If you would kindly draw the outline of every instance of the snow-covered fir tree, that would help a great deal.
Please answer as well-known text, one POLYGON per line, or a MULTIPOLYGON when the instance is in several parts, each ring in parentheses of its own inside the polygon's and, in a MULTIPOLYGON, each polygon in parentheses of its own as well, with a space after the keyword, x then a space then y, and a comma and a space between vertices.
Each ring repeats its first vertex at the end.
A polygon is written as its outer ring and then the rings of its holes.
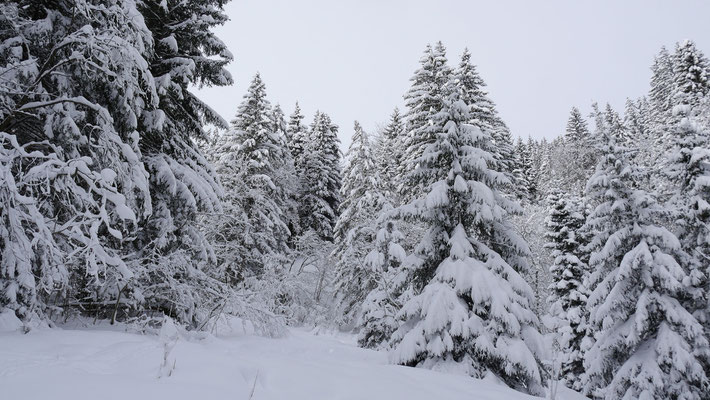
POLYGON ((387 221, 377 233, 373 250, 368 253, 364 260, 364 267, 368 272, 368 277, 371 281, 372 288, 366 296, 362 305, 362 310, 358 319, 359 332, 358 337, 358 343, 361 347, 374 348, 386 347, 390 338, 400 324, 396 317, 404 299, 403 293, 406 281, 406 273, 401 267, 406 257, 405 251, 401 245, 403 234, 397 229, 394 221, 387 221))
POLYGON ((471 60, 471 53, 465 48, 455 74, 460 78, 456 81, 458 89, 461 93, 461 100, 471 106, 471 124, 488 133, 491 137, 494 145, 493 152, 497 162, 495 169, 505 173, 511 184, 509 190, 515 196, 519 197, 517 191, 520 186, 515 174, 514 151, 513 144, 509 129, 499 116, 494 103, 489 97, 485 89, 486 84, 477 71, 471 60))
MULTIPOLYGON (((682 117, 683 114, 690 114, 690 110, 697 109, 703 99, 710 91, 710 63, 703 53, 702 53, 691 40, 686 40, 677 44, 673 57, 672 86, 673 90, 672 92, 673 108, 671 109, 672 117, 682 117)), ((670 118, 674 122, 678 118, 670 118)))
POLYGON ((380 185, 379 190, 382 195, 387 202, 394 206, 399 205, 400 199, 400 191, 397 190, 403 179, 400 175, 400 166, 403 161, 404 122, 398 108, 395 108, 391 115, 388 123, 384 128, 378 137, 374 145, 374 154, 376 167, 374 172, 378 175, 377 180, 380 185))
POLYGON ((272 109, 270 117, 273 126, 272 130, 284 138, 284 142, 288 137, 287 128, 287 124, 285 120, 285 115, 280 105, 276 104, 272 109))
POLYGON ((375 162, 368 135, 356 120, 351 143, 346 153, 340 194, 342 199, 340 215, 336 224, 334 237, 336 246, 334 252, 336 275, 335 287, 346 324, 356 320, 362 302, 367 294, 372 288, 372 273, 363 262, 376 237, 375 220, 383 202, 378 190, 381 185, 376 180, 378 176, 375 172, 375 162))
POLYGON ((631 137, 629 132, 626 128, 621 117, 617 111, 613 109, 609 103, 607 103, 603 114, 605 131, 612 136, 617 144, 628 149, 634 149, 635 140, 631 137))
POLYGON ((415 162, 416 169, 408 175, 409 183, 419 185, 424 192, 398 211, 401 216, 424 225, 427 229, 416 248, 412 261, 405 266, 409 273, 408 281, 416 293, 402 308, 399 316, 405 320, 393 336, 394 349, 390 355, 393 362, 406 365, 440 369, 457 369, 478 378, 492 373, 514 388, 533 393, 540 393, 542 378, 533 343, 525 340, 538 338, 537 319, 533 311, 533 292, 520 275, 527 267, 528 246, 514 233, 507 216, 519 209, 501 194, 499 189, 507 180, 504 174, 487 167, 495 163, 490 135, 470 125, 470 106, 460 100, 460 95, 452 81, 441 89, 444 93, 442 110, 437 114, 431 126, 442 127, 435 134, 435 139, 415 162))
POLYGON ((628 98, 625 105, 625 110, 623 120, 624 127, 631 139, 631 147, 636 150, 632 156, 634 162, 639 166, 651 172, 656 166, 657 157, 654 153, 654 137, 651 129, 650 112, 649 105, 645 97, 634 101, 628 98))
POLYGON ((524 203, 531 201, 530 190, 532 184, 530 181, 531 177, 530 173, 531 165, 531 159, 527 148, 521 137, 518 137, 514 149, 514 156, 515 166, 514 173, 518 182, 517 199, 524 203))
POLYGON ((302 115, 300 107, 297 102, 295 105, 294 111, 289 118, 289 120, 286 131, 287 144, 297 170, 300 176, 303 172, 303 153, 307 143, 308 143, 308 130, 303 121, 305 117, 302 115))
POLYGON ((239 107, 231 129, 218 142, 215 152, 217 170, 225 187, 227 207, 232 212, 216 224, 227 223, 227 230, 221 233, 222 241, 236 242, 223 253, 222 269, 227 281, 237 281, 245 274, 261 274, 268 259, 283 255, 287 252, 290 235, 288 210, 290 197, 286 190, 292 177, 288 169, 292 166, 284 162, 290 159, 283 136, 274 130, 271 105, 266 98, 266 88, 258 73, 252 81, 239 107), (238 230, 233 229, 230 218, 245 218, 239 221, 238 230))
MULTIPOLYGON (((705 324, 706 336, 710 340, 710 317, 709 313, 710 285, 710 269, 707 262, 710 255, 710 231, 707 226, 710 221, 710 152, 708 148, 710 141, 710 126, 702 120, 702 109, 699 101, 695 106, 688 104, 684 107, 677 107, 675 118, 678 122, 669 125, 668 137, 672 146, 667 155, 667 165, 665 175, 672 184, 672 193, 666 205, 672 210, 672 219, 683 248, 689 254, 688 272, 692 279, 691 283, 696 289, 686 304, 695 311, 698 319, 705 324)), ((693 96, 682 100, 683 94, 678 94, 681 102, 690 102, 693 96)), ((709 367, 705 372, 710 372, 709 367)))
POLYGON ((126 307, 136 307, 141 297, 135 281, 139 271, 130 247, 138 223, 152 212, 148 176, 142 160, 140 142, 144 126, 152 126, 161 115, 154 77, 144 61, 152 56, 150 33, 141 18, 131 18, 138 13, 133 2, 111 1, 80 8, 70 2, 53 3, 9 1, 0 4, 2 27, 0 33, 0 196, 0 307, 10 307, 20 318, 47 317, 49 311, 71 313, 67 306, 106 317, 118 308, 112 306, 122 291, 126 307))
POLYGON ((652 119, 655 125, 660 126, 667 120, 670 115, 673 106, 672 99, 674 90, 673 73, 673 61, 671 55, 665 47, 662 47, 659 53, 654 57, 654 61, 651 67, 652 75, 650 83, 649 98, 652 119))
POLYGON ((165 312, 195 325, 201 324, 201 304, 210 291, 202 292, 194 289, 198 275, 204 277, 200 264, 214 261, 213 249, 198 226, 198 213, 219 211, 221 190, 214 171, 193 140, 205 136, 204 125, 208 123, 224 128, 229 126, 220 116, 196 96, 190 85, 209 86, 224 86, 232 83, 231 76, 224 67, 233 58, 226 46, 210 29, 227 21, 223 0, 205 0, 187 3, 177 0, 167 0, 162 2, 142 1, 136 3, 154 42, 154 53, 147 59, 160 101, 160 110, 142 130, 140 145, 145 165, 150 177, 152 212, 142 224, 136 242, 137 258, 144 267, 145 273, 140 276, 141 285, 149 289, 142 291, 148 308, 165 312))
POLYGON ((539 168, 541 164, 541 161, 538 144, 529 135, 527 142, 522 145, 520 149, 520 160, 522 168, 521 175, 525 177, 522 181, 526 186, 526 196, 529 201, 536 203, 539 199, 539 168))
MULTIPOLYGON (((434 47, 429 44, 420 60, 420 68, 415 71, 414 76, 409 79, 412 83, 410 88, 404 96, 405 104, 407 108, 405 116, 405 125, 406 133, 403 141, 404 153, 400 168, 399 175, 403 177, 407 172, 413 169, 427 146, 433 142, 436 134, 442 127, 433 126, 434 117, 442 108, 442 89, 450 79, 451 70, 447 63, 446 50, 442 43, 438 42, 434 47)), ((420 193, 422 188, 402 183, 400 189, 405 199, 409 200, 420 193)))
POLYGON ((568 387, 578 390, 582 390, 581 377, 584 371, 582 348, 581 343, 586 335, 585 310, 588 292, 583 283, 587 275, 586 265, 581 260, 580 250, 583 245, 580 235, 580 230, 586 220, 578 207, 583 203, 579 197, 566 195, 559 192, 554 192, 548 196, 549 215, 546 221, 546 235, 548 242, 546 246, 552 250, 553 264, 550 268, 552 280, 548 301, 551 315, 557 320, 556 330, 558 328, 561 362, 560 377, 568 387))
POLYGON ((564 137, 563 149, 558 160, 557 169, 555 177, 563 187, 559 189, 562 189, 579 196, 583 195, 585 185, 593 170, 595 163, 594 151, 592 139, 587 123, 578 108, 573 107, 570 113, 566 127, 564 137))
POLYGON ((308 132, 308 138, 300 160, 302 183, 301 194, 299 198, 299 209, 300 223, 302 231, 313 230, 323 239, 333 241, 333 230, 337 221, 340 199, 340 188, 341 184, 339 140, 337 134, 338 128, 326 113, 316 112, 313 122, 308 132))
POLYGON ((594 233, 589 247, 593 249, 589 263, 593 271, 589 280, 591 291, 587 304, 594 343, 585 354, 585 392, 597 398, 611 399, 628 398, 675 398, 702 399, 708 397, 708 379, 703 370, 703 362, 708 356, 708 343, 701 325, 681 301, 689 296, 688 275, 684 268, 689 258, 675 235, 655 222, 662 211, 650 194, 638 188, 636 182, 640 171, 628 162, 627 150, 617 145, 615 135, 607 131, 600 146, 601 157, 595 173, 587 185, 587 193, 597 206, 587 219, 587 224, 594 233))
MULTIPOLYGON (((28 298, 53 294, 56 301, 99 316, 116 315, 120 306, 123 317, 147 308, 171 314, 183 322, 197 323, 198 312, 209 277, 196 267, 214 259, 211 247, 198 227, 197 212, 218 210, 220 189, 212 168, 191 140, 202 136, 204 123, 227 125, 188 89, 189 84, 227 85, 232 79, 223 67, 232 59, 224 44, 210 30, 226 20, 221 1, 205 1, 186 4, 177 1, 137 2, 115 0, 107 2, 3 3, 3 21, 15 21, 3 31, 3 70, 15 76, 5 75, 3 95, 0 130, 14 136, 19 128, 24 132, 16 143, 9 136, 4 142, 13 154, 6 165, 27 166, 21 159, 45 160, 47 191, 24 193, 23 185, 37 186, 39 175, 14 172, 15 193, 54 207, 32 211, 38 232, 42 231, 41 216, 51 218, 56 234, 31 239, 33 230, 26 231, 36 250, 45 245, 33 274, 42 282, 44 274, 39 266, 53 264, 52 285, 35 284, 28 298), (185 289, 188 275, 193 275, 189 292, 185 289), (26 151, 30 146, 44 154, 38 159, 39 153, 26 151), (61 238, 61 232, 71 233, 71 238, 61 238), (51 244, 59 238, 62 246, 51 244)), ((25 278, 23 285, 32 287, 25 278)))

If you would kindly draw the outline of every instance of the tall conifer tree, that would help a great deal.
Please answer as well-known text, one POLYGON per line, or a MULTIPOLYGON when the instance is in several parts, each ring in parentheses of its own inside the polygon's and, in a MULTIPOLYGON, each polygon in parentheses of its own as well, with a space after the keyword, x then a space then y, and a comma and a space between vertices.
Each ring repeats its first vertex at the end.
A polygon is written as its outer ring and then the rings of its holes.
POLYGON ((355 320, 361 304, 367 294, 373 287, 372 273, 362 264, 365 257, 372 246, 376 235, 375 220, 383 201, 378 194, 379 185, 376 181, 375 164, 368 135, 355 120, 353 137, 345 158, 345 165, 343 173, 343 182, 340 195, 342 199, 341 210, 335 229, 335 244, 334 257, 336 261, 336 289, 347 323, 355 320))
POLYGON ((616 136, 607 131, 600 149, 602 155, 596 171, 587 185, 588 195, 597 206, 587 219, 587 224, 595 233, 591 242, 590 266, 593 271, 589 280, 592 290, 587 305, 590 312, 590 324, 594 337, 594 344, 585 354, 585 391, 597 398, 611 399, 628 398, 677 398, 700 399, 707 397, 708 381, 701 365, 708 355, 708 343, 700 324, 681 301, 689 295, 688 276, 683 267, 688 258, 675 235, 656 223, 660 209, 650 195, 637 187, 638 170, 628 162, 627 150, 615 144, 616 136))
POLYGON ((539 393, 542 379, 536 357, 524 339, 537 336, 537 320, 533 310, 533 292, 519 274, 528 266, 524 258, 528 253, 527 245, 516 235, 507 219, 509 214, 518 208, 502 195, 499 189, 507 180, 504 174, 487 167, 495 164, 490 135, 470 125, 470 107, 463 102, 453 80, 441 89, 445 94, 442 111, 437 113, 432 126, 441 127, 435 134, 435 140, 415 162, 416 168, 410 176, 424 192, 398 211, 405 218, 417 221, 427 228, 415 250, 415 256, 408 268, 410 272, 409 281, 417 294, 405 304, 400 314, 406 320, 393 337, 395 346, 390 358, 399 364, 437 368, 457 367, 473 376, 482 377, 491 371, 508 384, 520 390, 539 393))

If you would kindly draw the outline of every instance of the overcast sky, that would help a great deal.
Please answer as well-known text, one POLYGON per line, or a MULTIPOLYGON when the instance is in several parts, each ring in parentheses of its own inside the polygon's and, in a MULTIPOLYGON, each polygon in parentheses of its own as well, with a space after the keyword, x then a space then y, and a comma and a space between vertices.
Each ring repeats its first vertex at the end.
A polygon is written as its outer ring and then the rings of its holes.
POLYGON ((200 97, 230 121, 254 74, 260 71, 271 103, 280 103, 288 117, 297 99, 310 122, 313 112, 318 109, 328 113, 340 127, 340 136, 344 145, 348 145, 354 120, 359 120, 369 132, 386 121, 393 108, 403 104, 402 97, 426 44, 441 40, 447 48, 450 64, 455 66, 464 47, 469 48, 492 97, 515 136, 554 137, 562 133, 570 109, 574 104, 587 114, 593 101, 608 102, 621 110, 626 97, 637 97, 647 92, 652 60, 662 45, 672 48, 675 42, 687 38, 693 39, 706 54, 710 54, 710 0, 534 1, 310 0, 234 0, 225 7, 231 20, 216 32, 236 57, 228 68, 236 81, 232 87, 200 89, 200 97))

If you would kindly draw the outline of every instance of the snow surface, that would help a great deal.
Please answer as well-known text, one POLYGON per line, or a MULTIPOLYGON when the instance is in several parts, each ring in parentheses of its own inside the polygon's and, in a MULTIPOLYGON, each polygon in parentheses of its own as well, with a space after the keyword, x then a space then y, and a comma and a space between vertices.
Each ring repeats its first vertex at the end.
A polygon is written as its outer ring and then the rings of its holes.
MULTIPOLYGON (((273 339, 250 336, 217 338, 213 336, 186 339, 182 334, 169 354, 176 367, 169 376, 160 372, 163 361, 165 337, 127 333, 106 327, 74 329, 36 329, 26 334, 8 328, 13 324, 5 322, 4 330, 0 332, 0 384, 3 399, 191 399, 249 399, 252 391, 254 400, 375 399, 519 400, 536 399, 491 382, 415 368, 387 365, 385 353, 356 348, 354 336, 315 335, 305 330, 293 329, 287 338, 273 339)), ((558 399, 563 400, 584 399, 579 394, 565 391, 558 399)))

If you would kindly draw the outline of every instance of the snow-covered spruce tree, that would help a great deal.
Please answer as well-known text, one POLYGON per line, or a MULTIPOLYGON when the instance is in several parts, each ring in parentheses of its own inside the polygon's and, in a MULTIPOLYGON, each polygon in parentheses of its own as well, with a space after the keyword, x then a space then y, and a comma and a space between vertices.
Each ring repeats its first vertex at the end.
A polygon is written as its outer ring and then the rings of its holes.
POLYGON ((605 129, 613 138, 617 144, 630 150, 633 149, 635 154, 635 140, 631 137, 629 132, 624 125, 621 117, 617 111, 613 109, 609 103, 607 103, 604 112, 604 117, 605 129))
MULTIPOLYGON (((710 90, 710 82, 708 68, 708 61, 691 41, 686 41, 681 44, 677 44, 675 53, 670 58, 669 67, 673 70, 663 75, 667 81, 665 93, 667 108, 664 113, 653 115, 652 131, 656 144, 656 155, 658 159, 652 180, 652 184, 662 194, 664 199, 672 197, 678 190, 681 182, 672 178, 668 173, 669 170, 678 170, 678 151, 673 149, 688 149, 689 143, 683 144, 678 142, 686 140, 682 120, 688 118, 693 119, 696 124, 702 121, 702 105, 710 90)), ((693 144, 704 146, 701 141, 693 144)))
POLYGON ((527 148, 521 137, 518 137, 514 149, 514 158, 515 164, 514 173, 518 182, 517 199, 524 203, 524 204, 530 202, 530 198, 529 189, 531 185, 530 178, 530 160, 527 148))
MULTIPOLYGON (((410 80, 413 84, 404 96, 405 104, 407 109, 405 115, 405 135, 402 142, 404 153, 400 167, 399 175, 403 177, 410 171, 416 167, 416 163, 419 159, 428 145, 434 142, 435 134, 443 128, 433 126, 434 117, 442 108, 442 89, 450 79, 451 69, 447 64, 446 51, 442 43, 438 42, 433 49, 431 45, 427 45, 424 55, 420 58, 420 68, 415 71, 414 75, 410 80)), ((408 201, 420 194, 422 189, 418 186, 411 186, 402 182, 399 189, 403 196, 403 201, 408 201)))
POLYGON ((538 338, 537 319, 533 311, 533 292, 520 275, 526 268, 527 245, 517 236, 508 220, 509 213, 518 211, 518 207, 503 196, 498 189, 508 181, 504 174, 487 167, 495 163, 490 136, 470 124, 470 107, 462 101, 453 81, 441 90, 447 90, 442 109, 436 116, 432 126, 443 127, 435 136, 435 140, 416 161, 417 168, 408 175, 409 183, 422 186, 424 192, 408 204, 397 209, 400 216, 418 222, 427 228, 406 267, 409 271, 408 282, 417 294, 406 302, 398 317, 405 320, 393 336, 392 361, 399 364, 440 369, 456 369, 479 378, 492 373, 515 389, 540 394, 542 380, 538 361, 527 339, 538 338))
POLYGON ((672 96, 674 91, 673 86, 673 61, 671 55, 665 47, 662 47, 659 53, 654 57, 654 61, 651 67, 652 75, 650 83, 649 98, 651 117, 654 124, 659 129, 670 117, 673 106, 672 96))
POLYGON ((628 398, 651 399, 703 399, 708 397, 708 379, 703 370, 702 362, 708 355, 708 342, 698 321, 681 301, 689 296, 688 276, 683 267, 689 259, 675 235, 655 222, 662 210, 648 193, 635 187, 639 170, 628 163, 625 149, 617 145, 614 136, 606 133, 600 146, 601 157, 595 173, 587 184, 587 193, 597 206, 587 219, 587 224, 595 234, 591 241, 592 252, 589 263, 592 273, 589 280, 591 291, 587 304, 590 315, 590 326, 595 342, 585 354, 585 392, 597 398, 612 399, 628 398))
POLYGON ((287 224, 289 231, 289 247, 293 249, 296 237, 301 231, 298 210, 298 202, 300 189, 300 181, 298 173, 296 169, 296 163, 291 151, 291 137, 289 131, 289 126, 286 122, 284 113, 279 104, 276 104, 273 108, 270 116, 273 127, 273 131, 277 134, 280 140, 280 145, 283 149, 283 155, 277 175, 278 177, 276 184, 278 185, 283 201, 281 207, 284 214, 284 220, 287 224))
POLYGON ((493 152, 497 163, 494 168, 505 173, 511 183, 511 187, 507 191, 518 197, 519 182, 514 172, 515 168, 513 144, 509 129, 499 116, 495 107, 495 103, 491 100, 484 88, 486 84, 480 76, 471 61, 471 53, 465 48, 455 74, 459 77, 456 84, 461 93, 461 100, 470 105, 471 109, 471 124, 488 133, 491 137, 494 145, 493 152))
POLYGON ((193 139, 203 136, 205 123, 227 129, 228 124, 190 91, 190 85, 204 86, 232 84, 231 76, 224 67, 233 58, 224 44, 210 29, 227 21, 223 0, 207 0, 188 2, 177 0, 160 1, 137 1, 138 8, 154 41, 154 52, 148 60, 150 70, 155 79, 161 111, 141 133, 140 146, 146 168, 149 172, 152 214, 140 223, 140 232, 135 243, 136 259, 144 268, 139 280, 144 288, 145 307, 170 314, 181 321, 199 325, 211 296, 210 280, 203 268, 205 263, 215 260, 212 248, 199 228, 198 213, 219 211, 221 190, 214 171, 196 145, 193 139))
POLYGON ((553 185, 557 185, 552 172, 553 167, 551 158, 553 149, 553 144, 547 141, 544 137, 539 143, 538 152, 536 156, 539 160, 537 166, 538 188, 540 202, 543 204, 545 199, 553 189, 553 185))
POLYGON ((285 119, 285 115, 279 104, 276 104, 272 109, 270 115, 270 120, 272 124, 272 131, 276 133, 284 139, 282 140, 286 143, 288 137, 287 126, 285 119))
POLYGON ((245 230, 229 229, 221 234, 222 241, 239 242, 225 249, 219 262, 227 264, 222 269, 226 275, 224 279, 229 282, 237 282, 245 275, 261 275, 268 260, 286 254, 290 234, 286 209, 290 198, 284 190, 287 151, 283 136, 274 131, 275 127, 270 117, 272 111, 266 96, 265 85, 258 73, 252 81, 232 123, 232 130, 224 134, 215 150, 217 171, 225 187, 225 202, 230 203, 226 208, 231 215, 220 216, 226 224, 230 218, 245 218, 237 227, 249 227, 245 230))
POLYGON ((581 113, 577 107, 572 107, 567 123, 565 130, 565 138, 572 142, 580 142, 586 140, 590 133, 587 124, 581 113))
POLYGON ((533 203, 537 203, 539 199, 539 192, 538 188, 539 178, 539 166, 541 160, 539 156, 539 146, 529 135, 527 142, 523 144, 520 155, 522 168, 522 174, 525 178, 522 182, 526 183, 526 195, 529 201, 533 203))
POLYGON ((645 97, 634 101, 628 98, 626 102, 623 124, 632 142, 632 147, 637 150, 635 154, 632 154, 634 162, 640 167, 650 171, 654 170, 656 163, 656 156, 654 153, 654 139, 651 127, 649 103, 645 97))
POLYGON ((373 250, 365 257, 364 266, 372 282, 373 287, 364 300, 358 322, 359 331, 358 338, 358 343, 361 347, 372 348, 381 348, 387 346, 390 338, 399 325, 396 316, 401 307, 402 293, 405 288, 406 274, 400 267, 405 260, 406 254, 400 243, 403 239, 402 233, 397 230, 394 221, 387 221, 377 234, 373 250))
POLYGON ((579 196, 583 195, 585 185, 593 170, 595 163, 594 151, 591 134, 586 121, 577 107, 573 107, 570 113, 566 127, 564 138, 564 148, 559 166, 559 173, 554 175, 562 184, 564 190, 579 196))
POLYGON ((375 180, 379 177, 375 172, 375 162, 368 136, 359 123, 355 120, 352 141, 346 153, 340 195, 342 199, 341 211, 334 229, 335 248, 333 256, 336 261, 335 270, 336 277, 335 284, 337 298, 344 318, 343 323, 347 325, 355 321, 361 305, 366 295, 372 288, 372 275, 369 269, 365 268, 363 261, 374 241, 376 235, 375 220, 382 205, 382 199, 378 191, 380 184, 375 180))
MULTIPOLYGON (((697 290, 687 302, 688 306, 695 311, 698 318, 705 326, 706 337, 710 339, 710 308, 708 307, 710 299, 710 268, 707 263, 710 256, 710 172, 710 151, 708 147, 710 140, 710 126, 702 122, 702 114, 700 104, 694 107, 687 103, 685 106, 676 108, 678 122, 669 126, 668 136, 672 146, 667 155, 667 167, 664 172, 669 181, 673 183, 673 192, 667 204, 673 211, 673 220, 683 248, 691 256, 688 267, 693 283, 697 290)), ((706 368, 706 373, 710 373, 710 368, 706 368)), ((691 98, 680 99, 685 102, 691 98)))
POLYGON ((127 248, 139 219, 151 212, 147 174, 141 162, 138 131, 152 122, 159 101, 145 60, 153 49, 150 35, 133 2, 116 0, 105 2, 80 1, 70 2, 7 1, 0 4, 0 149, 0 246, 0 307, 9 306, 20 318, 47 317, 49 311, 66 312, 68 307, 108 316, 122 291, 124 304, 134 306, 140 297, 135 291, 135 269, 127 259, 127 248))
POLYGON ((337 221, 340 198, 340 188, 341 184, 339 140, 337 136, 338 128, 326 113, 316 112, 313 122, 308 133, 308 139, 301 158, 302 172, 302 188, 299 203, 300 226, 303 231, 314 230, 323 240, 333 241, 333 230, 337 221))
POLYGON ((390 120, 378 137, 373 150, 376 165, 375 172, 378 176, 377 180, 381 186, 378 189, 388 203, 394 206, 399 205, 400 199, 400 194, 397 189, 403 180, 400 174, 400 166, 402 163, 403 155, 404 123, 397 107, 390 116, 390 120))
POLYGON ((298 103, 296 103, 294 111, 289 118, 289 120, 286 132, 287 144, 299 176, 302 176, 303 172, 303 153, 308 141, 308 129, 303 123, 304 116, 302 115, 300 107, 298 103))
POLYGON ((673 57, 673 87, 672 97, 673 105, 671 123, 681 119, 685 115, 692 115, 692 109, 697 109, 704 97, 710 93, 710 63, 703 53, 698 49, 692 41, 688 40, 677 44, 673 57))
POLYGON ((581 343, 586 334, 585 312, 588 292, 583 284, 587 274, 587 267, 580 259, 580 249, 583 244, 580 240, 579 232, 585 221, 584 215, 577 210, 582 202, 579 197, 566 195, 559 192, 554 192, 548 196, 549 215, 546 221, 547 247, 552 250, 553 264, 550 268, 552 280, 548 301, 551 315, 559 322, 557 328, 560 335, 560 351, 562 355, 560 375, 566 386, 578 391, 582 389, 581 377, 584 371, 581 343))

